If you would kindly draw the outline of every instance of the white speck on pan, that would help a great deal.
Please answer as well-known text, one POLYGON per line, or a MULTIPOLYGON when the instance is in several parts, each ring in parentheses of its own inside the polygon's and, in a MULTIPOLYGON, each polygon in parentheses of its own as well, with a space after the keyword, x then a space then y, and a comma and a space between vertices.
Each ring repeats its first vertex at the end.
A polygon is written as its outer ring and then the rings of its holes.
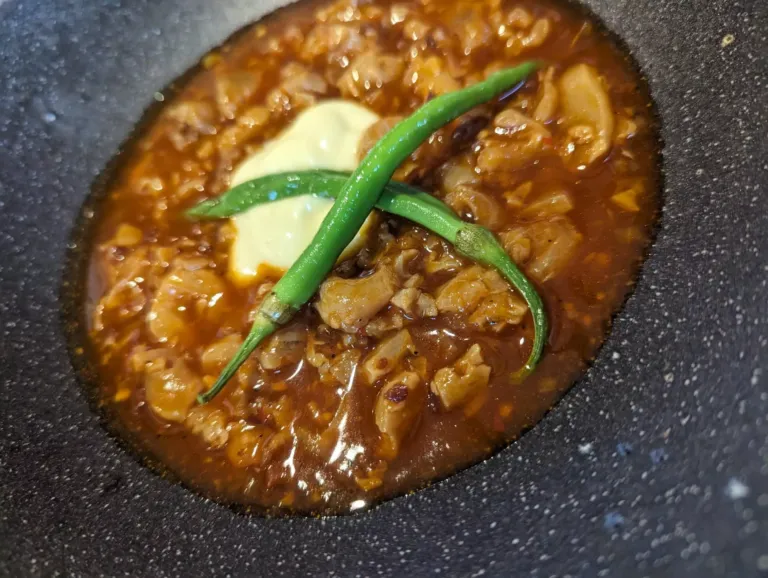
POLYGON ((736 478, 731 478, 729 481, 725 491, 728 497, 734 500, 743 499, 749 495, 749 487, 736 478))

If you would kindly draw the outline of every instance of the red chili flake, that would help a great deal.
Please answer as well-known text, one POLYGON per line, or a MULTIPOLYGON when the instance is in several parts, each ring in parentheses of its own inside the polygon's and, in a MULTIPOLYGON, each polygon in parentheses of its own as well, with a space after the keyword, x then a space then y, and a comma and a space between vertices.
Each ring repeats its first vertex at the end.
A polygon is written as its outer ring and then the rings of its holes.
POLYGON ((394 403, 399 403, 404 401, 407 397, 409 392, 408 388, 404 385, 396 385, 389 390, 385 395, 386 399, 394 403))

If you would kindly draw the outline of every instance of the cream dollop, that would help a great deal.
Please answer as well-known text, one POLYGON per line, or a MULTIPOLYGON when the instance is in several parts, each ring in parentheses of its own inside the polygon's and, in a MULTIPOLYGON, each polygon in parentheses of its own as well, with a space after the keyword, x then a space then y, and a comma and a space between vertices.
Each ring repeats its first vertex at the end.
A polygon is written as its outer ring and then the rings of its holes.
MULTIPOLYGON (((357 147, 363 133, 379 119, 378 115, 357 103, 341 100, 327 100, 309 108, 301 113, 287 129, 240 164, 233 174, 231 181, 232 186, 269 174, 298 170, 321 169, 352 171, 357 167, 357 147)), ((230 255, 230 272, 237 282, 247 283, 257 278, 261 267, 287 270, 309 244, 332 206, 333 200, 310 196, 299 196, 256 206, 233 218, 236 233, 230 255)), ((369 219, 341 256, 345 257, 360 250, 365 242, 365 237, 372 228, 369 219)))

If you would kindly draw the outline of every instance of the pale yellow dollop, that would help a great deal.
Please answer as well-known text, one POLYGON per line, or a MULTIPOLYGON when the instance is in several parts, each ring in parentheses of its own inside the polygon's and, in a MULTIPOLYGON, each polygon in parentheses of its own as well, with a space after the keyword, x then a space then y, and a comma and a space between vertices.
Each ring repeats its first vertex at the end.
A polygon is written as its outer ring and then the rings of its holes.
MULTIPOLYGON (((379 119, 378 115, 357 103, 341 100, 327 100, 302 112, 288 128, 239 165, 232 175, 231 186, 265 175, 289 171, 316 169, 352 171, 357 167, 357 147, 363 132, 379 119)), ((309 244, 332 206, 333 200, 310 196, 299 196, 257 206, 232 218, 236 233, 230 255, 230 272, 236 281, 247 284, 258 277, 260 268, 275 268, 286 271, 309 244)), ((343 258, 360 250, 365 242, 365 237, 372 227, 370 218, 344 252, 343 258)))

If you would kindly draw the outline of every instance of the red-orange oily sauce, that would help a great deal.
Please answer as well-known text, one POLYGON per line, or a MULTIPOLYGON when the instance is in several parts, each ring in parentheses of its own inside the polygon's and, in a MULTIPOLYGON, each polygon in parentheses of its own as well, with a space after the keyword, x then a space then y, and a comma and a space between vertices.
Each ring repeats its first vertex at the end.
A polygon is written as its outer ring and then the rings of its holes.
POLYGON ((649 97, 641 79, 617 47, 579 11, 549 2, 426 0, 402 3, 345 0, 294 5, 247 29, 207 57, 133 146, 97 217, 87 308, 91 336, 101 377, 101 397, 123 430, 187 484, 216 499, 276 511, 346 512, 419 487, 482 458, 535 423, 584 369, 601 344, 614 313, 628 293, 649 240, 658 207, 657 147, 649 97), (399 219, 384 217, 376 236, 359 256, 340 265, 331 277, 358 280, 386 268, 398 290, 409 287, 425 300, 423 308, 385 303, 363 326, 347 331, 331 328, 318 313, 315 300, 279 335, 281 340, 258 350, 214 402, 201 407, 188 400, 211 383, 249 330, 249 316, 275 281, 269 277, 247 287, 237 286, 226 273, 233 227, 225 221, 193 223, 183 217, 184 209, 226 190, 231 172, 244 157, 285 128, 299 111, 330 97, 357 100, 384 117, 380 130, 437 94, 475 82, 494 70, 532 58, 542 59, 548 64, 509 99, 483 106, 438 132, 395 175, 444 199, 464 217, 492 228, 516 261, 532 277, 545 302, 551 327, 544 357, 532 377, 519 384, 509 378, 529 354, 534 327, 518 295, 456 255, 436 237, 399 219), (365 361, 377 345, 395 334, 412 343, 400 357, 379 363, 380 378, 366 379, 365 361), (573 120, 574 86, 610 103, 607 116, 573 120), (458 387, 459 397, 445 403, 436 382, 458 387), (407 402, 408 420, 392 425, 393 407, 407 402))

